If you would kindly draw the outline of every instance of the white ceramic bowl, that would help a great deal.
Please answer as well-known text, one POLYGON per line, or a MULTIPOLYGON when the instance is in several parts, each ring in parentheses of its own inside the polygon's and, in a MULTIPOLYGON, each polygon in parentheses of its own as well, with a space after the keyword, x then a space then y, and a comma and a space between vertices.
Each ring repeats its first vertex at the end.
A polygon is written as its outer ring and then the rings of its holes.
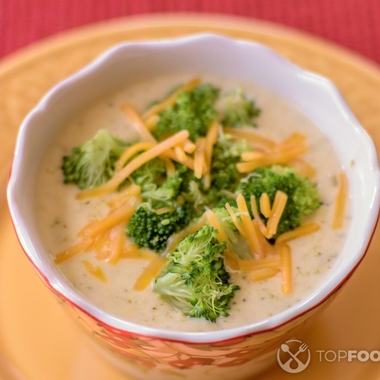
POLYGON ((8 190, 9 207, 16 231, 22 246, 34 267, 48 287, 60 298, 106 350, 119 353, 110 355, 121 360, 132 375, 141 378, 170 379, 172 375, 160 371, 169 369, 189 378, 207 379, 216 378, 243 378, 261 369, 263 356, 294 334, 297 328, 331 298, 350 276, 363 258, 367 249, 376 224, 379 208, 379 172, 376 152, 372 141, 360 125, 338 91, 330 81, 318 75, 301 69, 266 47, 252 42, 238 41, 215 35, 204 34, 171 40, 121 44, 107 51, 89 65, 53 88, 23 122, 19 135, 8 190), (34 206, 34 195, 37 175, 42 157, 50 140, 69 117, 101 95, 120 88, 120 78, 125 78, 124 85, 151 75, 164 75, 173 72, 211 73, 235 77, 245 81, 258 83, 285 97, 315 124, 331 142, 349 179, 353 218, 348 237, 333 272, 303 300, 285 311, 259 322, 227 330, 198 333, 160 330, 141 326, 109 315, 89 302, 65 280, 45 249, 38 231, 34 206), (163 352, 181 353, 181 360, 173 364, 163 352))

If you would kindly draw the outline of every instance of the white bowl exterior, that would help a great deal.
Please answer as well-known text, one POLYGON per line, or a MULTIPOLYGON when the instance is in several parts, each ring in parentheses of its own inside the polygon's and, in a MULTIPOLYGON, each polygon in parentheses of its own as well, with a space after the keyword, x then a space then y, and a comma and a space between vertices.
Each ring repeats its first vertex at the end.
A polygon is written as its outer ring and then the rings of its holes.
POLYGON ((110 326, 139 334, 191 342, 212 342, 270 329, 285 323, 319 304, 339 286, 364 256, 377 220, 379 207, 379 171, 376 150, 370 138, 358 122, 334 85, 323 77, 301 69, 266 47, 252 42, 238 41, 217 35, 203 34, 172 40, 121 44, 109 50, 89 65, 53 88, 23 122, 17 142, 13 166, 8 188, 8 199, 12 218, 20 241, 25 251, 35 266, 53 288, 91 315, 110 326), (69 117, 101 95, 112 91, 123 85, 151 76, 164 75, 174 72, 201 74, 213 73, 260 84, 285 97, 317 126, 332 143, 349 178, 353 220, 346 243, 335 267, 326 280, 301 302, 279 314, 259 322, 233 329, 203 333, 187 333, 154 329, 130 323, 108 315, 85 300, 64 278, 44 248, 38 233, 34 207, 35 178, 39 170, 40 162, 50 140, 69 117))

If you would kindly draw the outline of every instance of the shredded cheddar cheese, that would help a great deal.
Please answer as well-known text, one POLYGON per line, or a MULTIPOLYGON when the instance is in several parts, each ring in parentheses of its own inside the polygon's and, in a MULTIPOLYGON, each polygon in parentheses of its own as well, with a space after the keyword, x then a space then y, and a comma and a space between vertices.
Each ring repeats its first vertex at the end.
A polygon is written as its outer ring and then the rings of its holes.
POLYGON ((276 240, 276 244, 283 243, 302 237, 317 231, 321 228, 320 227, 317 223, 313 222, 311 222, 302 225, 290 231, 284 233, 278 236, 276 240))
MULTIPOLYGON (((251 195, 251 207, 253 216, 259 227, 261 232, 267 239, 271 239, 277 232, 277 228, 283 212, 285 208, 287 200, 287 195, 281 191, 276 191, 275 197, 272 208, 270 210, 269 216, 266 226, 260 216, 257 207, 255 195, 251 195)), ((269 203, 269 197, 268 200, 269 203)))
POLYGON ((305 142, 306 138, 306 136, 302 134, 298 133, 293 133, 282 142, 277 145, 272 149, 275 151, 285 151, 293 148, 305 142))
MULTIPOLYGON (((260 205, 260 210, 262 214, 263 214, 265 218, 269 218, 270 217, 272 213, 269 196, 268 195, 267 193, 262 193, 262 194, 259 201, 260 205)), ((253 199, 255 202, 254 196, 253 199)), ((251 202, 252 204, 252 200, 251 198, 251 202)), ((257 210, 257 205, 256 208, 257 210)))
POLYGON ((281 275, 282 281, 281 286, 282 284, 282 290, 284 294, 290 294, 292 290, 292 263, 291 252, 290 248, 287 244, 283 243, 282 243, 277 246, 278 248, 281 264, 281 275))
POLYGON ((126 149, 115 164, 115 173, 120 172, 126 163, 127 162, 136 154, 142 151, 145 151, 150 149, 156 145, 156 143, 152 142, 139 142, 126 149))
POLYGON ((225 241, 228 247, 229 241, 225 232, 215 214, 211 209, 210 211, 210 209, 205 212, 208 222, 212 227, 218 231, 217 238, 219 242, 225 241))
POLYGON ((169 158, 184 165, 189 168, 189 169, 194 170, 194 159, 186 154, 181 157, 178 157, 177 153, 172 149, 168 149, 167 151, 163 152, 160 156, 160 157, 169 158))
POLYGON ((242 155, 242 160, 246 162, 237 163, 237 169, 242 173, 244 173, 252 171, 259 167, 277 164, 286 164, 297 159, 301 155, 307 151, 309 147, 305 140, 305 136, 298 134, 292 134, 289 138, 284 140, 282 143, 272 146, 264 152, 244 152, 242 155))
POLYGON ((157 256, 157 254, 153 252, 146 249, 139 249, 139 247, 133 243, 128 243, 124 248, 121 257, 123 258, 132 259, 147 260, 151 260, 157 256))
POLYGON ((89 273, 101 281, 105 283, 109 282, 101 267, 90 262, 91 261, 83 260, 82 262, 84 266, 88 273, 89 273))
POLYGON ((147 128, 150 132, 154 130, 156 126, 160 119, 160 118, 156 113, 145 120, 145 124, 147 128))
POLYGON ((195 153, 194 152, 196 148, 195 144, 190 140, 189 139, 185 139, 181 145, 180 145, 185 152, 189 154, 195 153))
POLYGON ((237 217, 228 202, 227 204, 226 202, 225 206, 235 226, 242 236, 245 237, 245 232, 240 222, 237 218, 237 217))
POLYGON ((122 222, 127 223, 127 222, 133 213, 137 204, 141 202, 140 198, 135 197, 131 197, 121 207, 111 211, 107 216, 100 220, 94 221, 82 229, 78 234, 80 236, 86 236, 93 237, 98 234, 103 232, 112 227, 122 222))
POLYGON ((281 261, 280 263, 280 259, 277 254, 275 257, 266 257, 262 259, 251 259, 239 260, 239 266, 242 271, 246 272, 250 272, 256 270, 262 269, 269 268, 279 269, 280 267, 281 261))
POLYGON ((252 282, 256 282, 265 280, 274 276, 280 272, 281 271, 277 268, 263 268, 248 273, 247 278, 252 282))
POLYGON ((348 180, 346 174, 342 171, 338 176, 338 187, 336 196, 335 201, 334 213, 332 223, 332 229, 338 229, 342 228, 344 221, 344 217, 346 201, 348 196, 348 180))
POLYGON ((168 177, 174 175, 176 171, 175 166, 173 163, 171 159, 164 157, 163 160, 165 165, 166 173, 168 177))
POLYGON ((92 243, 92 239, 88 238, 87 238, 63 251, 55 255, 54 260, 55 263, 57 264, 61 263, 70 258, 76 255, 85 251, 88 246, 92 243))
POLYGON ((239 262, 240 261, 238 257, 235 252, 231 251, 227 249, 224 254, 224 256, 225 264, 229 267, 231 271, 237 272, 240 271, 239 262))
POLYGON ((204 171, 207 170, 206 164, 205 153, 205 146, 206 142, 205 138, 199 137, 196 142, 196 148, 194 154, 194 174, 196 178, 201 178, 204 171))
POLYGON ((277 232, 277 228, 282 215, 286 205, 288 197, 287 196, 284 192, 278 190, 275 195, 275 197, 272 208, 272 212, 267 222, 267 236, 265 236, 269 239, 273 237, 277 232))
POLYGON ((123 249, 125 241, 124 223, 121 223, 117 225, 111 230, 110 237, 111 241, 110 250, 110 254, 108 258, 107 256, 107 262, 111 264, 116 264, 121 257, 122 257, 123 249))
POLYGON ((187 83, 181 86, 175 91, 167 98, 161 102, 152 106, 149 110, 144 113, 142 119, 145 121, 152 117, 152 116, 157 114, 161 112, 167 107, 173 105, 176 101, 178 95, 184 92, 193 90, 200 82, 200 78, 194 78, 187 83))
POLYGON ((174 153, 175 151, 176 156, 180 162, 184 162, 186 159, 186 155, 184 150, 179 146, 175 146, 174 149, 174 153))
POLYGON ((122 191, 118 193, 109 200, 108 201, 108 205, 113 209, 120 207, 123 204, 128 201, 131 197, 135 197, 140 195, 141 193, 141 187, 135 184, 132 184, 122 191))
POLYGON ((133 290, 138 291, 142 291, 146 289, 156 277, 160 274, 166 263, 168 259, 158 256, 152 259, 148 265, 139 276, 136 281, 134 285, 133 290))
POLYGON ((276 146, 275 142, 252 131, 251 129, 243 128, 235 129, 237 128, 228 128, 226 127, 222 129, 225 133, 237 138, 244 139, 255 148, 260 149, 266 151, 270 151, 276 146))
POLYGON ((213 148, 217 140, 219 131, 221 127, 221 125, 217 122, 213 122, 210 126, 207 133, 206 138, 205 145, 205 149, 204 153, 206 170, 205 172, 204 179, 204 186, 207 190, 210 187, 211 183, 211 178, 210 174, 211 170, 211 164, 213 152, 213 148))
POLYGON ((301 175, 307 178, 313 178, 316 174, 316 169, 311 165, 305 161, 299 158, 295 158, 297 159, 292 160, 288 163, 291 167, 295 168, 301 175))
POLYGON ((154 143, 157 141, 156 140, 152 135, 148 129, 138 113, 134 108, 133 106, 127 103, 126 103, 121 106, 122 110, 132 125, 139 134, 142 140, 148 142, 154 143))
POLYGON ((242 228, 244 231, 247 242, 250 248, 252 253, 258 257, 265 257, 265 252, 262 245, 257 232, 253 226, 244 197, 240 193, 236 199, 242 223, 242 228))

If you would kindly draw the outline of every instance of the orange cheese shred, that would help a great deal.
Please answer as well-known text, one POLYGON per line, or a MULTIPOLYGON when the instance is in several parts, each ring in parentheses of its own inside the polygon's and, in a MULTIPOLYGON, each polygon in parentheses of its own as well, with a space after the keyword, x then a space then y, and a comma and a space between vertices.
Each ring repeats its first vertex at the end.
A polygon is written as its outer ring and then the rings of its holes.
POLYGON ((93 237, 109 229, 122 222, 126 223, 132 215, 135 210, 136 205, 141 202, 141 199, 136 197, 130 197, 127 202, 120 207, 112 211, 106 216, 103 219, 94 221, 89 224, 82 229, 78 234, 80 236, 88 236, 93 237))
POLYGON ((284 233, 278 236, 276 240, 276 244, 282 243, 286 243, 287 242, 312 233, 317 231, 321 228, 320 227, 317 223, 313 222, 311 222, 302 225, 290 231, 284 233))
POLYGON ((164 157, 163 160, 165 165, 166 173, 168 177, 174 175, 176 171, 175 166, 172 161, 168 158, 164 157))
POLYGON ((263 217, 268 218, 270 217, 272 212, 271 208, 270 201, 269 197, 267 193, 262 193, 260 197, 259 203, 260 205, 260 212, 265 216, 263 217))
POLYGON ((218 122, 214 122, 209 126, 208 131, 206 136, 205 149, 205 153, 206 171, 204 177, 204 186, 207 190, 210 187, 211 183, 211 178, 210 174, 213 151, 213 148, 217 140, 219 132, 221 126, 218 122))
POLYGON ((232 220, 235 226, 242 236, 245 237, 245 232, 240 222, 237 218, 229 203, 227 203, 226 202, 225 207, 231 217, 232 220))
POLYGON ((280 268, 263 268, 250 272, 247 276, 248 280, 252 282, 256 282, 265 280, 274 276, 280 272, 280 268))
POLYGON ((229 267, 231 271, 238 271, 240 270, 239 263, 240 260, 239 259, 235 252, 232 251, 227 249, 224 254, 225 265, 229 267))
POLYGON ((275 198, 273 203, 271 216, 269 218, 267 222, 267 233, 266 237, 269 239, 273 237, 276 234, 278 225, 286 205, 288 197, 284 192, 278 190, 275 195, 275 198))
POLYGON ((181 157, 178 157, 177 153, 173 149, 169 149, 160 155, 161 158, 168 158, 172 160, 180 163, 188 167, 189 169, 194 170, 194 159, 191 157, 185 154, 186 155, 181 155, 181 157))
POLYGON ((266 257, 262 259, 251 259, 239 260, 239 264, 240 270, 244 271, 245 272, 250 272, 256 270, 264 269, 268 268, 273 269, 279 269, 281 264, 280 259, 280 258, 276 256, 277 257, 266 257))
POLYGON ((138 113, 134 108, 133 106, 127 103, 121 105, 121 109, 140 136, 143 141, 155 143, 157 141, 156 140, 152 135, 148 129, 138 113))
POLYGON ((283 151, 287 150, 292 149, 296 146, 305 142, 306 138, 306 136, 302 134, 298 133, 293 133, 283 141, 275 146, 273 149, 275 151, 283 151))
POLYGON ((286 243, 281 243, 277 245, 281 263, 281 284, 282 290, 284 294, 290 294, 292 291, 292 260, 290 247, 286 243))
POLYGON ((263 158, 267 156, 266 155, 264 152, 258 151, 250 151, 246 152, 243 152, 241 155, 242 160, 247 162, 255 160, 258 160, 263 158))
POLYGON ((110 199, 107 202, 111 209, 118 208, 128 200, 129 198, 139 196, 141 192, 141 187, 135 184, 131 184, 125 189, 118 193, 110 199))
POLYGON ((82 262, 84 266, 88 273, 89 273, 101 281, 105 283, 109 282, 106 276, 101 267, 90 262, 86 260, 83 260, 82 262))
POLYGON ((157 114, 151 116, 145 120, 144 121, 146 126, 149 131, 153 131, 156 127, 157 123, 159 122, 160 118, 157 114))
POLYGON ((252 223, 248 210, 245 200, 242 194, 239 194, 236 199, 242 222, 242 227, 244 231, 246 240, 250 248, 252 253, 261 258, 265 256, 265 252, 258 236, 258 232, 255 229, 252 223))
POLYGON ((176 146, 173 148, 175 153, 177 157, 180 162, 184 162, 186 160, 186 156, 185 152, 182 147, 178 146, 176 146))
POLYGON ((311 165, 305 161, 299 158, 296 158, 288 163, 288 165, 294 168, 298 171, 298 173, 307 178, 313 178, 316 174, 316 169, 311 165))
POLYGON ((269 243, 265 236, 266 235, 263 235, 261 231, 256 220, 252 220, 252 223, 257 235, 259 241, 264 250, 265 254, 264 256, 275 254, 275 249, 272 244, 269 243))
POLYGON ((59 253, 55 255, 54 260, 55 263, 57 264, 61 263, 74 256, 85 251, 92 242, 92 239, 88 238, 84 239, 78 243, 59 253))
POLYGON ((191 140, 187 139, 186 140, 185 139, 181 145, 182 149, 187 153, 190 154, 194 153, 194 152, 196 148, 195 144, 191 141, 191 140))
POLYGON ((250 129, 244 128, 238 128, 240 129, 224 127, 223 130, 225 133, 230 135, 241 139, 245 139, 250 145, 256 148, 261 149, 265 151, 269 151, 275 147, 276 143, 273 141, 254 132, 250 129))
POLYGON ((249 156, 245 152, 244 157, 248 162, 240 162, 236 164, 236 166, 239 172, 244 173, 252 171, 259 167, 267 166, 277 164, 286 164, 295 159, 299 156, 307 151, 309 147, 306 142, 300 142, 302 143, 292 146, 286 145, 284 149, 278 150, 273 150, 264 154, 261 156, 255 156, 252 160, 248 161, 249 156))
POLYGON ((339 229, 343 227, 345 210, 348 194, 348 181, 347 176, 344 172, 340 172, 338 176, 338 187, 335 199, 334 211, 332 223, 332 229, 339 229))
POLYGON ((98 260, 105 260, 110 256, 111 252, 111 242, 112 244, 111 235, 111 230, 106 230, 95 237, 94 242, 91 249, 98 260))
POLYGON ((281 191, 277 191, 276 193, 274 201, 266 227, 260 216, 257 207, 255 197, 254 195, 251 195, 251 203, 252 213, 263 235, 268 239, 272 238, 276 234, 278 225, 286 204, 287 199, 287 195, 281 191))
POLYGON ((237 256, 231 249, 229 240, 222 226, 217 218, 215 214, 212 210, 207 210, 205 214, 209 223, 214 229, 218 230, 217 238, 219 242, 225 241, 227 245, 227 248, 224 253, 224 259, 227 266, 233 271, 239 271, 239 260, 237 256))
POLYGON ((201 137, 197 139, 196 144, 195 143, 196 147, 194 154, 194 174, 196 178, 201 178, 204 171, 207 170, 205 156, 205 145, 206 141, 205 138, 201 137))
POLYGON ((126 149, 116 162, 115 165, 115 172, 120 172, 126 163, 127 162, 136 154, 142 151, 146 151, 146 150, 150 149, 156 145, 154 142, 140 142, 133 145, 126 149))
POLYGON ((147 120, 154 115, 155 115, 161 112, 166 108, 169 106, 173 105, 176 101, 178 95, 184 92, 193 90, 200 82, 200 78, 194 78, 188 82, 178 88, 168 97, 159 103, 154 105, 150 108, 143 114, 142 118, 145 122, 147 120))
POLYGON ((110 253, 108 257, 107 258, 107 262, 111 264, 116 264, 122 256, 124 244, 125 242, 125 234, 124 230, 125 224, 121 223, 112 228, 110 235, 111 242, 110 247, 110 253))
POLYGON ((212 210, 210 210, 210 209, 205 212, 209 225, 218 231, 217 238, 217 239, 220 242, 224 241, 228 244, 226 245, 229 246, 229 241, 225 232, 215 214, 212 210))
POLYGON ((148 265, 139 276, 136 281, 134 285, 133 290, 138 291, 142 291, 146 289, 152 282, 161 272, 166 264, 167 260, 166 258, 160 256, 156 256, 156 257, 152 259, 148 265))
POLYGON ((261 233, 265 236, 266 236, 268 232, 266 226, 262 220, 259 214, 259 212, 257 208, 256 199, 256 197, 252 194, 250 198, 252 214, 253 214, 254 219, 256 222, 259 228, 261 233))
POLYGON ((133 243, 128 243, 124 248, 121 256, 122 258, 131 259, 147 260, 151 260, 157 256, 158 255, 154 252, 147 249, 140 249, 137 245, 133 243))

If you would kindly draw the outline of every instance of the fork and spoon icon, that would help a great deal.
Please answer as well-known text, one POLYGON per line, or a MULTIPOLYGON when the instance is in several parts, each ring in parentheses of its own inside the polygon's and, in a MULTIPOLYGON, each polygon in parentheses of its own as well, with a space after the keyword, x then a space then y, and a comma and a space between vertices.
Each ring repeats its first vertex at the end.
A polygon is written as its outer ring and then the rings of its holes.
POLYGON ((286 353, 290 355, 290 358, 284 363, 281 362, 279 352, 280 354, 280 349, 278 352, 278 362, 282 369, 289 373, 298 373, 304 370, 308 365, 311 359, 310 350, 308 353, 308 357, 305 363, 298 358, 298 355, 308 350, 308 345, 297 340, 293 340, 285 343, 281 345, 281 350, 286 353), (292 353, 288 344, 285 344, 293 341, 301 343, 296 353, 292 353), (294 368, 290 367, 293 362, 297 362, 297 366, 294 368))

